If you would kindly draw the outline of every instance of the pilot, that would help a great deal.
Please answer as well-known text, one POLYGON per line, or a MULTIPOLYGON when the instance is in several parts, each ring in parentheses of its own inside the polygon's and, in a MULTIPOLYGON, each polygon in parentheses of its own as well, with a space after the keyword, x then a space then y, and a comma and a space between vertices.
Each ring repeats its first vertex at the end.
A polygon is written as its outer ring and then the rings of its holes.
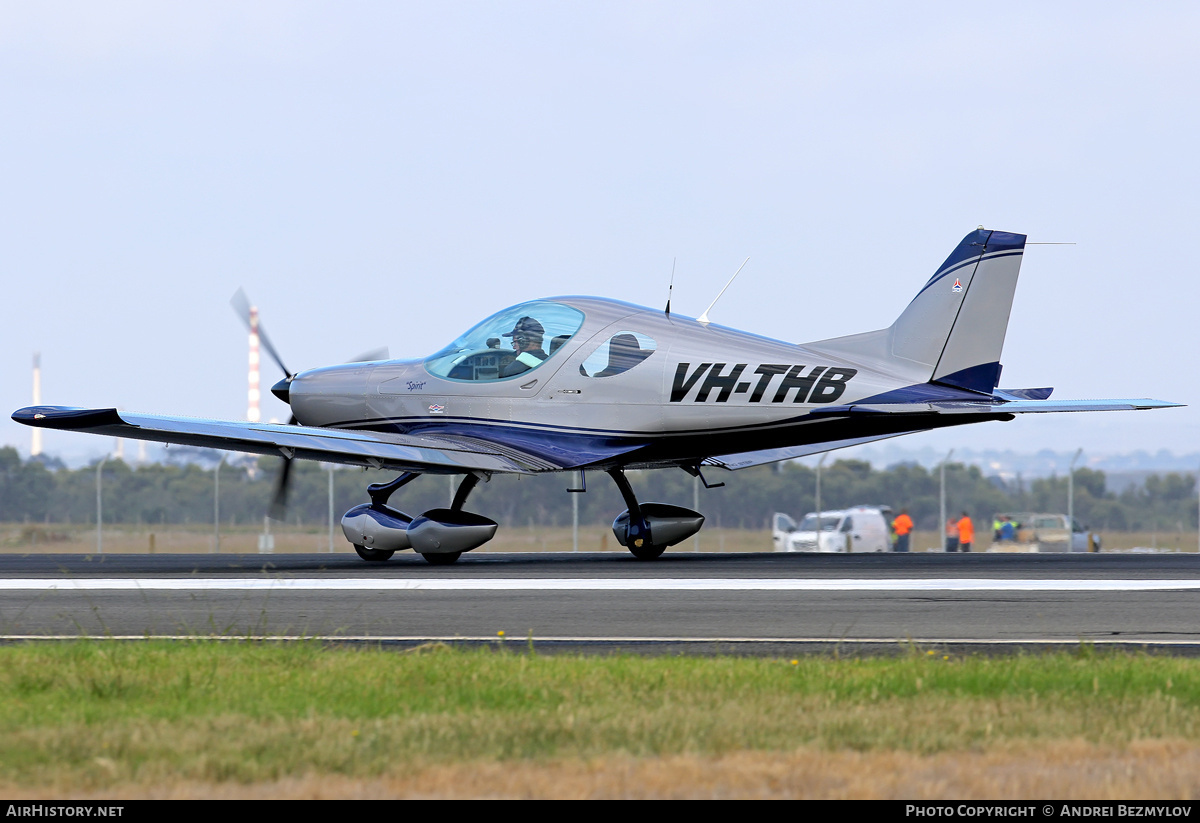
POLYGON ((524 315, 516 323, 513 329, 501 336, 512 338, 512 346, 516 355, 513 361, 502 370, 501 377, 514 376, 537 366, 549 356, 542 348, 544 328, 536 319, 524 315))

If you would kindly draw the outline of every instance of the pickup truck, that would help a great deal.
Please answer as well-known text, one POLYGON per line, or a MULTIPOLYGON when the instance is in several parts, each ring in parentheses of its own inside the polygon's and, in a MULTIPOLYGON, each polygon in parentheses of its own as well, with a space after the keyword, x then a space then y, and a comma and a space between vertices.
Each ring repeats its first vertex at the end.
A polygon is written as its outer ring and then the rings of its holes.
POLYGON ((997 514, 996 519, 1002 521, 1005 517, 1014 523, 1013 540, 994 540, 990 551, 1006 552, 1099 552, 1101 548, 1101 537, 1073 520, 1070 531, 1067 525, 1067 515, 1048 513, 997 514))

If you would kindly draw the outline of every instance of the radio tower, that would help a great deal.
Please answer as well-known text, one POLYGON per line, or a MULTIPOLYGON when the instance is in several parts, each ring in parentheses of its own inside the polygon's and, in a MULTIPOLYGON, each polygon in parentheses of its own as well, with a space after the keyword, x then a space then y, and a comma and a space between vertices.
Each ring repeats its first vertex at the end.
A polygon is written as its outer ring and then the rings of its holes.
POLYGON ((253 305, 250 309, 249 356, 249 378, 247 419, 251 422, 257 422, 261 421, 260 404, 260 374, 259 369, 260 363, 258 325, 258 310, 253 305))
MULTIPOLYGON (((41 401, 40 372, 40 353, 35 352, 33 356, 33 406, 40 405, 41 401)), ((42 452, 42 432, 40 428, 32 428, 30 457, 38 457, 42 452)))

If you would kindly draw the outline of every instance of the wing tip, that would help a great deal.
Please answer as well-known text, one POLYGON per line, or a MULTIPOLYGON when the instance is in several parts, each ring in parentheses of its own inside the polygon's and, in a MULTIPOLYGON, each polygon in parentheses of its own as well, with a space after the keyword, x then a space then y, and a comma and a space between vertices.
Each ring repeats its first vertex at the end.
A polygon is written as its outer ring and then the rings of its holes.
POLYGON ((124 424, 116 408, 98 409, 88 409, 73 407, 49 406, 32 406, 19 409, 11 415, 11 420, 28 426, 69 430, 76 429, 87 429, 105 425, 124 424))
POLYGON ((1184 408, 1187 404, 1170 401, 1166 401, 1151 399, 1141 399, 1132 401, 1137 410, 1159 408, 1184 408))

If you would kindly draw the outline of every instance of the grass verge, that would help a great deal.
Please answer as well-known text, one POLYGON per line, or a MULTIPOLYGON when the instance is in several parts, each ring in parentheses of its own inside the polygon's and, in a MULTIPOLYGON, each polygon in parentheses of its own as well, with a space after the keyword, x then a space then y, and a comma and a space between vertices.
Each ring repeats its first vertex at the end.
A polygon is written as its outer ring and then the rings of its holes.
POLYGON ((594 764, 692 764, 742 761, 782 766, 804 756, 819 761, 904 758, 923 763, 1024 753, 1085 749, 1112 757, 1156 746, 1177 761, 1200 752, 1200 661, 1143 655, 1094 653, 958 658, 914 652, 903 658, 847 660, 819 659, 577 657, 430 648, 417 653, 325 648, 318 644, 127 643, 85 642, 0 647, 0 786, 48 794, 129 791, 147 794, 172 786, 224 786, 239 794, 293 781, 380 786, 402 774, 495 770, 548 774, 594 764))

